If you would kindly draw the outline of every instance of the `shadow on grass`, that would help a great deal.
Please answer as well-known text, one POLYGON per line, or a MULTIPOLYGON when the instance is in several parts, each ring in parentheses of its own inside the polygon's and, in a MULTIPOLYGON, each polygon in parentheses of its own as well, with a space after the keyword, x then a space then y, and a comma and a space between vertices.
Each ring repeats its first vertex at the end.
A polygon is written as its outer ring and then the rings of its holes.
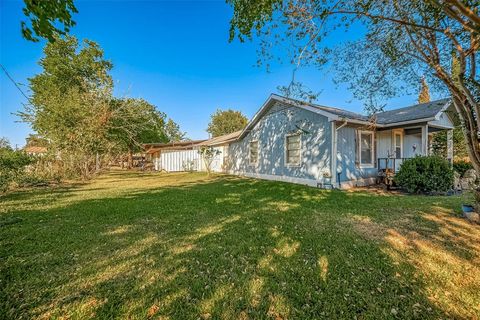
MULTIPOLYGON (((323 191, 296 185, 221 176, 213 179, 179 180, 176 186, 132 190, 116 196, 80 199, 56 207, 10 210, 2 219, 18 217, 21 221, 0 227, 1 259, 1 313, 10 318, 52 318, 66 316, 72 318, 205 318, 257 319, 262 318, 428 318, 471 317, 479 314, 470 300, 480 288, 478 283, 465 283, 464 292, 452 292, 447 296, 431 296, 437 291, 461 283, 461 279, 451 278, 444 271, 461 271, 463 267, 475 268, 479 260, 478 230, 452 215, 451 209, 461 203, 459 198, 381 196, 363 192, 323 191), (431 272, 434 282, 423 271, 431 272)), ((125 175, 133 183, 139 179, 162 179, 159 175, 125 175)), ((100 184, 124 183, 122 174, 114 174, 100 184)), ((63 190, 55 190, 50 200, 63 195, 63 190)), ((90 191, 95 195, 103 189, 92 185, 90 191)), ((35 200, 19 197, 14 200, 30 202, 35 200)), ((71 190, 65 197, 72 196, 80 190, 71 190)))

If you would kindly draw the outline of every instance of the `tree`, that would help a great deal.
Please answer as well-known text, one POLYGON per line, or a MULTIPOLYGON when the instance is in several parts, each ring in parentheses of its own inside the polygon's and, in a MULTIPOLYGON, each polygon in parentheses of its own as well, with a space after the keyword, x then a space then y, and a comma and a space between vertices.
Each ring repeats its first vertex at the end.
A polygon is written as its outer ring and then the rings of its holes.
POLYGON ((218 109, 215 113, 211 115, 211 120, 208 126, 207 131, 213 137, 215 137, 235 132, 235 131, 242 130, 248 124, 248 120, 240 111, 236 111, 231 109, 226 110, 222 110, 218 109))
POLYGON ((131 168, 133 164, 133 154, 141 150, 144 143, 159 142, 169 142, 165 126, 165 114, 157 110, 155 106, 142 99, 135 99, 129 98, 127 99, 113 99, 111 103, 111 120, 108 125, 109 131, 109 139, 112 143, 120 152, 128 154, 128 167, 131 168))
POLYGON ((169 142, 175 142, 180 141, 185 139, 186 133, 180 130, 180 126, 171 119, 169 119, 166 124, 165 127, 165 132, 169 142))
POLYGON ((269 48, 282 43, 288 43, 292 59, 297 67, 309 64, 320 66, 331 60, 337 72, 337 81, 349 83, 355 97, 367 100, 383 99, 397 95, 418 82, 420 75, 426 75, 437 91, 449 94, 461 124, 469 157, 475 169, 480 173, 480 116, 480 85, 477 71, 480 43, 480 18, 478 14, 479 0, 398 0, 394 1, 370 0, 340 0, 335 2, 310 0, 227 0, 234 8, 230 32, 231 40, 237 35, 242 41, 252 37, 254 33, 262 38, 260 52, 272 52, 269 48), (355 40, 334 48, 326 38, 337 33, 351 28, 361 28, 366 31, 355 40))
POLYGON ((26 154, 20 150, 13 150, 10 145, 7 139, 1 137, 0 142, 0 191, 4 192, 8 189, 12 182, 16 181, 20 178, 23 173, 25 169, 29 164, 33 163, 34 159, 26 154))
POLYGON ((75 24, 75 23, 72 19, 72 15, 78 12, 74 4, 73 0, 50 0, 46 1, 38 0, 24 0, 25 6, 22 11, 29 21, 30 22, 22 21, 21 24, 21 29, 23 37, 28 40, 36 42, 43 38, 51 42, 55 41, 56 37, 60 35, 66 35, 75 24), (61 25, 64 28, 60 29, 61 25))
POLYGON ((61 154, 66 170, 73 174, 80 172, 83 178, 88 178, 92 171, 92 167, 98 159, 97 154, 105 152, 108 146, 107 131, 111 117, 110 102, 113 84, 109 72, 112 67, 111 63, 104 59, 103 52, 96 42, 84 40, 83 45, 79 46, 77 39, 68 36, 64 39, 57 38, 55 42, 48 43, 44 49, 44 56, 39 63, 43 71, 29 80, 32 93, 31 102, 20 115, 24 121, 28 122, 37 133, 49 141, 51 149, 57 154, 61 154))
POLYGON ((426 103, 430 102, 430 96, 429 87, 424 77, 422 77, 421 81, 421 85, 418 101, 419 104, 426 103))
POLYGON ((207 173, 209 177, 211 173, 211 167, 212 163, 216 156, 220 154, 222 152, 221 151, 211 146, 201 146, 198 152, 201 156, 204 162, 207 173))

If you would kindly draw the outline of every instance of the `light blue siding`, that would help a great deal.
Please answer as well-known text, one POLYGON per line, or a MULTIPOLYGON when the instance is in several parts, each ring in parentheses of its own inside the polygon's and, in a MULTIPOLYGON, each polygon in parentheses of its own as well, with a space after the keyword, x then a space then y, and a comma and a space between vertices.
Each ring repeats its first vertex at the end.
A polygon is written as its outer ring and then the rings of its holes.
POLYGON ((230 172, 238 174, 256 174, 322 181, 324 172, 330 173, 331 163, 331 125, 327 117, 299 108, 277 103, 259 120, 248 134, 239 141, 232 143, 229 150, 231 165, 230 172), (285 164, 285 136, 294 133, 301 133, 301 164, 297 166, 290 166, 285 164), (258 163, 253 165, 249 164, 249 145, 250 141, 259 141, 259 156, 258 163))
POLYGON ((422 153, 422 138, 421 133, 417 133, 419 134, 408 134, 404 136, 403 142, 403 157, 405 158, 409 158, 414 157, 417 155, 421 155, 422 153))
POLYGON ((375 167, 371 168, 361 168, 357 162, 356 164, 356 129, 350 126, 346 126, 339 129, 337 133, 337 171, 341 171, 339 183, 350 181, 354 182, 362 179, 373 178, 377 176, 378 171, 375 167))

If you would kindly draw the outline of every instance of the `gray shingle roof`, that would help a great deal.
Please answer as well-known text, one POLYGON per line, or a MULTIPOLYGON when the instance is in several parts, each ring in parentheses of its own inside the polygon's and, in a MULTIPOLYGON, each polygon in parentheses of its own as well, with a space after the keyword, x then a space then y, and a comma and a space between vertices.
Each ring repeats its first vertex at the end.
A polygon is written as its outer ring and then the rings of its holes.
MULTIPOLYGON (((413 105, 408 107, 390 110, 382 112, 376 114, 376 122, 379 124, 388 125, 408 121, 413 121, 435 117, 444 107, 448 103, 449 99, 442 99, 426 103, 413 105)), ((368 116, 342 109, 324 106, 283 97, 281 98, 289 100, 298 104, 303 104, 335 115, 344 118, 354 120, 369 121, 370 117, 368 116)))
POLYGON ((377 122, 383 124, 390 124, 408 121, 418 120, 422 119, 435 117, 445 106, 448 103, 449 99, 442 99, 427 103, 419 104, 411 106, 387 111, 383 112, 377 114, 377 122))

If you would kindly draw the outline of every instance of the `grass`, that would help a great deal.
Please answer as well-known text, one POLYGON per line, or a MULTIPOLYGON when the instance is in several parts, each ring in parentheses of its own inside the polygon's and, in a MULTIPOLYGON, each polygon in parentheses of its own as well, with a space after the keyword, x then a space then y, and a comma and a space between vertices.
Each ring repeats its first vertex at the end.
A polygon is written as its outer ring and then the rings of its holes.
POLYGON ((403 196, 363 190, 353 192, 320 190, 298 185, 221 176, 208 177, 200 173, 161 174, 110 172, 89 183, 65 188, 29 190, 0 197, 0 314, 7 319, 115 319, 257 319, 266 318, 281 319, 316 318, 335 319, 480 318, 480 228, 459 218, 460 203, 470 200, 462 197, 403 196))

